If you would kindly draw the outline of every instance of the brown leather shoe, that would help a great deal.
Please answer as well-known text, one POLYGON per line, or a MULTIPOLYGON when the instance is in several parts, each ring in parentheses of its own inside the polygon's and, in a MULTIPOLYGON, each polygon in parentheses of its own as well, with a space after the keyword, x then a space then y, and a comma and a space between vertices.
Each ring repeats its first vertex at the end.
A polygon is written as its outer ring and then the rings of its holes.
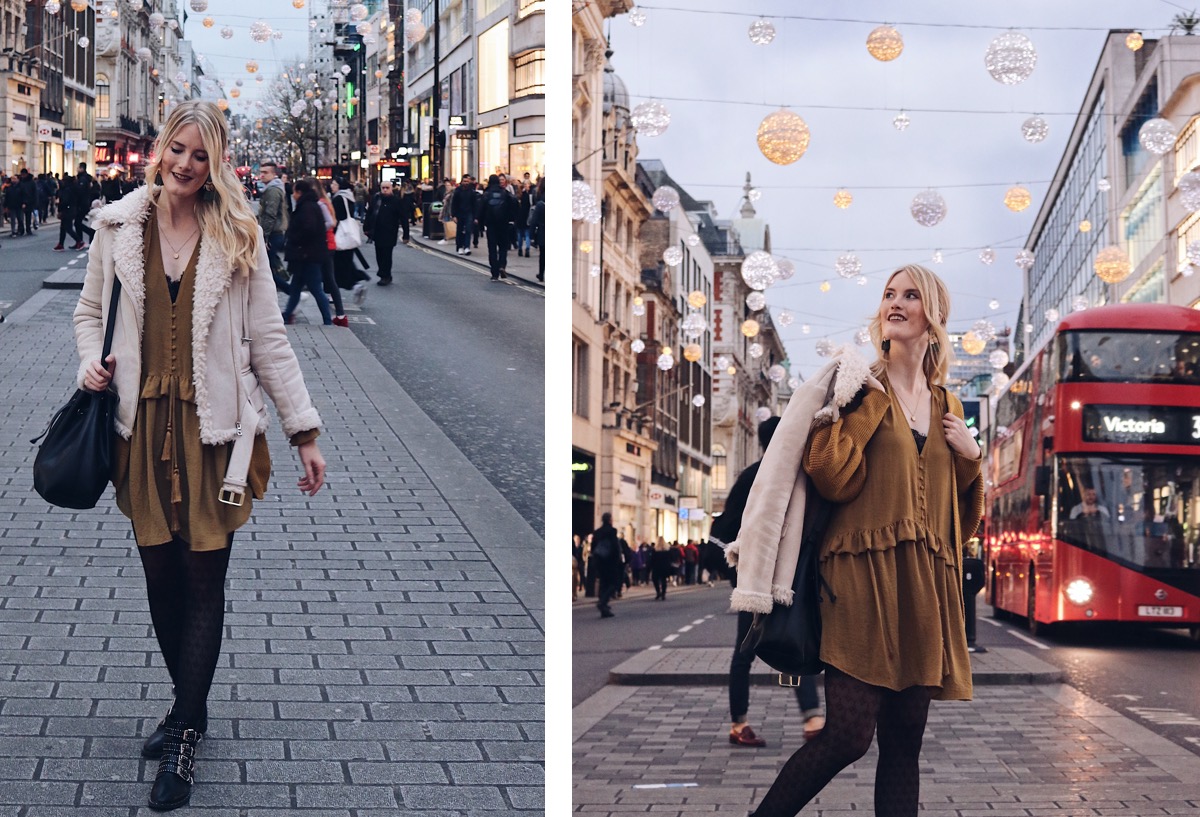
POLYGON ((737 732, 731 731, 729 735, 729 743, 736 745, 758 747, 762 747, 766 746, 766 741, 756 735, 749 725, 743 725, 737 732))

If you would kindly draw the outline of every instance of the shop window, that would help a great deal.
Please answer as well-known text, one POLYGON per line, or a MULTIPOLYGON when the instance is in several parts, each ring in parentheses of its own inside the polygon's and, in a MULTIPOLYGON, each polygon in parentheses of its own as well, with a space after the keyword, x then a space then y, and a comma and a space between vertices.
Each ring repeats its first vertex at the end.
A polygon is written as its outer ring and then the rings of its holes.
POLYGON ((532 95, 545 95, 544 70, 545 50, 534 50, 521 55, 514 59, 514 98, 532 95))
POLYGON ((507 105, 509 101, 509 85, 510 75, 508 54, 509 50, 509 21, 505 19, 481 34, 478 39, 478 111, 482 113, 507 105))

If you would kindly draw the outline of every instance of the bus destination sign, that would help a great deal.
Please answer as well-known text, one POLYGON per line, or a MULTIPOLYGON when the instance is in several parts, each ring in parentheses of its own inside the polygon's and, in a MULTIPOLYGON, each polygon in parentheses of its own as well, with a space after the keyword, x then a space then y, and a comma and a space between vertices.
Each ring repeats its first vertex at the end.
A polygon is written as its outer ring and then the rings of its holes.
POLYGON ((1084 442, 1105 443, 1184 445, 1200 445, 1200 409, 1183 406, 1089 405, 1083 407, 1083 438, 1084 442))

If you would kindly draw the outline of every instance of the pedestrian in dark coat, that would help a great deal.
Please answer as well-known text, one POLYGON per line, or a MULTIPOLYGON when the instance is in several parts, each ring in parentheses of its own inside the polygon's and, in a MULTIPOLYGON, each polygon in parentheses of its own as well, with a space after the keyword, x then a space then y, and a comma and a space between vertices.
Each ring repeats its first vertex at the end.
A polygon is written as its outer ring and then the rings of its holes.
POLYGON ((665 600, 669 578, 674 573, 673 551, 667 544, 663 537, 659 536, 654 550, 650 558, 651 575, 656 593, 655 600, 665 600))
POLYGON ((595 565, 599 580, 599 596, 597 606, 603 619, 614 616, 609 603, 615 594, 619 591, 624 565, 620 536, 612 525, 612 518, 610 513, 605 512, 601 518, 601 526, 595 530, 592 536, 591 555, 595 565))
POLYGON ((417 199, 416 194, 411 184, 406 184, 402 187, 400 196, 401 208, 401 223, 402 235, 401 240, 406 244, 410 244, 410 227, 416 223, 417 199))
POLYGON ((534 239, 539 250, 539 270, 537 276, 538 282, 544 282, 545 268, 545 205, 544 176, 538 183, 534 206, 530 214, 529 219, 534 232, 534 239))
POLYGON ((476 217, 474 179, 469 175, 464 175, 462 181, 450 197, 451 215, 456 223, 456 254, 470 255, 470 249, 471 237, 476 217))
POLYGON ((22 194, 22 209, 23 227, 21 234, 32 234, 37 228, 33 217, 37 209, 38 195, 36 181, 26 168, 20 172, 19 184, 22 194))
POLYGON ((4 188, 4 205, 11 227, 11 237, 17 237, 24 234, 23 217, 24 196, 18 181, 10 178, 4 188))
POLYGON ((76 185, 74 215, 74 231, 81 238, 74 249, 83 249, 82 237, 86 232, 90 240, 95 236, 95 231, 85 225, 84 220, 90 213, 92 202, 99 198, 99 190, 92 176, 88 173, 86 163, 80 162, 79 171, 75 180, 76 185))
POLYGON ((409 234, 408 226, 411 213, 405 216, 403 200, 395 195, 392 181, 383 181, 380 187, 380 192, 373 197, 367 212, 364 231, 374 244, 378 268, 379 285, 384 286, 392 283, 392 260, 399 230, 403 225, 406 242, 409 234))
POLYGON ((327 253, 325 218, 318 203, 317 193, 309 181, 303 179, 296 182, 294 189, 295 211, 291 216, 285 238, 285 258, 289 265, 291 291, 283 315, 285 323, 291 323, 294 311, 299 303, 302 291, 306 288, 310 291, 320 311, 325 325, 332 325, 332 316, 323 284, 322 263, 327 253))
POLYGON ((491 281, 498 281, 506 277, 507 255, 509 247, 509 231, 517 216, 519 204, 515 196, 502 186, 497 175, 491 175, 488 181, 488 185, 480 200, 476 217, 487 228, 487 241, 491 281))
POLYGON ((65 175, 58 187, 57 196, 57 205, 60 222, 60 231, 57 245, 53 249, 59 251, 65 250, 65 238, 69 235, 74 239, 76 247, 81 246, 81 235, 74 230, 74 215, 76 204, 76 186, 73 178, 65 175))

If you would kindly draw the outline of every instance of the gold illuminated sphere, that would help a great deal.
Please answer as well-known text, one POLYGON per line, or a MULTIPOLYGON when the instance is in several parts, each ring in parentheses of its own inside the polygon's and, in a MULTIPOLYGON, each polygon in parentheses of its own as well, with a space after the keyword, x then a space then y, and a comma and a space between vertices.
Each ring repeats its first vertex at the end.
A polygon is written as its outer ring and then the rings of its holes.
POLYGON ((245 64, 245 68, 248 73, 252 74, 256 73, 259 69, 259 64, 254 60, 250 60, 245 64))
POLYGON ((1032 199, 1030 191, 1022 186, 1018 185, 1011 188, 1006 192, 1004 199, 1004 203, 1007 208, 1014 212, 1020 212, 1029 207, 1031 203, 1032 199))
POLYGON ((731 365, 727 369, 727 374, 732 375, 736 375, 737 371, 736 367, 731 365))
POLYGON ((748 338, 756 337, 760 331, 760 325, 755 319, 748 319, 742 323, 740 328, 743 335, 748 338))
POLYGON ((305 0, 292 0, 292 4, 295 9, 303 9, 305 5, 305 0))
POLYGON ((236 99, 236 98, 240 97, 240 89, 235 87, 229 90, 229 96, 236 99))
POLYGON ((1132 32, 1126 37, 1125 42, 1126 46, 1132 51, 1138 51, 1144 46, 1144 37, 1138 32, 1132 32))
POLYGON ((1080 232, 1085 233, 1090 232, 1092 226, 1090 221, 1084 218, 1079 224, 1078 228, 1080 232))
POLYGON ((212 28, 215 24, 214 18, 210 16, 205 16, 202 21, 202 25, 206 28, 212 28))
POLYGON ((84 12, 88 7, 88 0, 71 0, 70 5, 75 12, 84 12))
POLYGON ((899 32, 894 28, 888 25, 881 25, 873 30, 869 35, 866 43, 868 52, 879 61, 885 62, 893 60, 900 56, 903 50, 903 39, 899 32))
POLYGON ((592 241, 588 240, 582 240, 579 245, 579 249, 582 253, 586 254, 590 254, 593 249, 593 245, 592 241))
POLYGON ((1132 271, 1131 263, 1127 254, 1119 247, 1114 245, 1104 248, 1097 253, 1094 265, 1094 271, 1099 278, 1106 283, 1114 284, 1119 283, 1128 278, 1132 271))
POLYGON ((685 346, 683 353, 685 359, 691 362, 695 362, 699 360, 702 355, 702 347, 698 344, 692 343, 685 346))
POLYGON ((978 336, 974 331, 969 331, 962 336, 961 344, 964 351, 969 355, 979 355, 986 347, 986 341, 978 336))
POLYGON ((374 75, 377 79, 383 77, 383 71, 381 70, 376 70, 374 75))
POLYGON ((809 144, 810 134, 807 124, 800 116, 786 109, 781 109, 764 118, 760 124, 757 133, 757 143, 760 150, 767 159, 777 164, 784 165, 791 164, 803 156, 809 144))
POLYGON ((696 309, 702 308, 707 303, 707 297, 701 290, 695 290, 688 294, 688 302, 690 306, 696 309))
POLYGON ((314 92, 310 89, 305 91, 304 96, 309 99, 313 98, 314 96, 314 92))
POLYGON ((217 100, 216 104, 219 109, 223 111, 228 110, 228 102, 223 98, 217 100))
POLYGON ((831 289, 831 285, 829 281, 822 281, 819 288, 822 293, 828 293, 831 289))
POLYGON ((644 305, 644 299, 640 296, 635 296, 633 300, 633 306, 640 306, 644 305))
POLYGON ((834 205, 839 209, 846 209, 853 203, 853 196, 847 189, 840 189, 834 194, 833 201, 834 205))

